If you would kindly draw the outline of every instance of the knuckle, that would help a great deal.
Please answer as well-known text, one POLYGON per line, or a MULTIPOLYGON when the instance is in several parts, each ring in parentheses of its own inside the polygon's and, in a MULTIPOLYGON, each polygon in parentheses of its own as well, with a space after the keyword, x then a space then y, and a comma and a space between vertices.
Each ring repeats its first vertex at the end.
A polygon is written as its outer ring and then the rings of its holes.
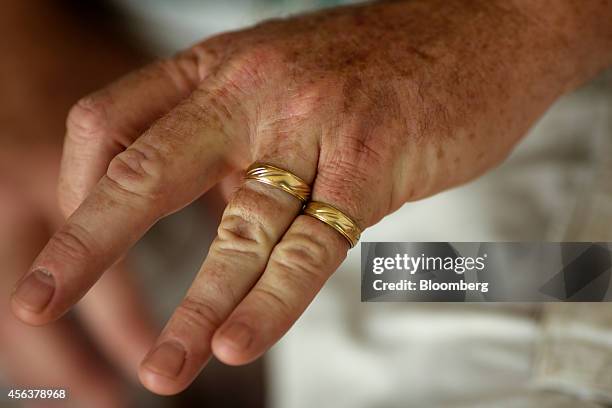
POLYGON ((175 312, 175 317, 181 322, 191 327, 201 328, 212 331, 219 327, 223 321, 223 317, 220 312, 207 301, 194 297, 186 297, 177 308, 175 312))
POLYGON ((323 177, 324 182, 330 182, 350 184, 357 183, 366 183, 368 180, 368 172, 366 164, 360 162, 359 156, 354 146, 341 146, 330 153, 326 154, 323 160, 319 163, 317 175, 317 182, 319 182, 319 178, 323 177))
POLYGON ((236 98, 231 90, 223 88, 215 90, 197 89, 192 93, 192 100, 184 105, 186 114, 198 119, 203 119, 207 121, 210 127, 218 130, 227 137, 235 133, 247 133, 248 125, 246 124, 238 132, 238 128, 233 128, 233 126, 240 126, 236 123, 246 122, 246 119, 241 108, 240 98, 236 98))
POLYGON ((317 169, 317 186, 324 191, 327 199, 345 209, 348 215, 363 225, 379 217, 382 210, 388 207, 383 198, 388 199, 391 186, 390 180, 394 180, 393 166, 396 161, 393 150, 377 141, 381 138, 372 137, 370 131, 354 128, 361 125, 349 125, 345 132, 334 144, 323 153, 317 169), (374 206, 371 198, 375 194, 379 195, 381 199, 374 206))
POLYGON ((227 254, 239 254, 251 257, 257 259, 261 258, 270 244, 271 240, 270 234, 266 228, 260 223, 241 214, 226 214, 220 223, 218 230, 218 236, 214 246, 217 251, 227 254))
POLYGON ((67 122, 68 133, 71 137, 88 141, 102 137, 105 133, 110 132, 107 111, 107 107, 109 102, 103 93, 99 92, 80 99, 69 111, 67 122))
POLYGON ((331 256, 327 245, 315 237, 301 233, 293 233, 278 244, 277 244, 270 260, 274 268, 278 271, 277 276, 283 286, 297 287, 303 289, 309 289, 321 285, 326 278, 327 265, 331 256))
POLYGON ((368 194, 370 181, 368 171, 341 157, 338 157, 334 159, 320 164, 318 170, 316 183, 319 189, 325 192, 326 199, 341 206, 353 219, 360 222, 360 216, 365 212, 363 207, 368 201, 364 199, 371 195, 371 188, 376 186, 370 186, 370 190, 368 194))
POLYGON ((274 76, 274 78, 278 77, 278 74, 283 72, 282 55, 273 45, 256 44, 244 49, 236 51, 223 66, 223 68, 220 73, 223 83, 227 86, 237 90, 243 94, 248 94, 270 82, 274 76))
POLYGON ((279 313, 287 317, 291 316, 291 312, 295 307, 281 295, 277 289, 264 284, 259 284, 253 290, 254 296, 261 302, 270 307, 264 309, 273 312, 279 313))
POLYGON ((337 155, 346 162, 359 163, 360 167, 371 168, 379 167, 387 155, 386 153, 388 149, 385 145, 386 142, 384 138, 376 137, 372 137, 372 133, 369 128, 364 129, 365 125, 357 124, 349 127, 347 132, 340 140, 341 144, 337 155))
POLYGON ((133 146, 116 156, 110 163, 107 170, 107 177, 123 190, 151 199, 160 199, 163 191, 163 186, 164 182, 163 171, 164 164, 162 156, 158 149, 151 145, 140 143, 133 146))
POLYGON ((48 246, 49 251, 63 259, 77 260, 90 259, 94 256, 93 240, 89 237, 89 233, 81 227, 73 224, 67 224, 64 228, 60 229, 50 240, 48 246))
POLYGON ((201 68, 203 64, 203 55, 194 47, 178 54, 174 58, 168 59, 163 59, 156 62, 153 66, 162 76, 169 79, 174 85, 177 90, 183 95, 188 95, 198 83, 202 81, 205 75, 201 68))
POLYGON ((324 80, 315 80, 313 81, 306 81, 296 86, 288 99, 284 104, 283 109, 284 116, 301 120, 309 117, 319 111, 325 106, 325 102, 336 100, 337 91, 337 87, 332 81, 324 80))

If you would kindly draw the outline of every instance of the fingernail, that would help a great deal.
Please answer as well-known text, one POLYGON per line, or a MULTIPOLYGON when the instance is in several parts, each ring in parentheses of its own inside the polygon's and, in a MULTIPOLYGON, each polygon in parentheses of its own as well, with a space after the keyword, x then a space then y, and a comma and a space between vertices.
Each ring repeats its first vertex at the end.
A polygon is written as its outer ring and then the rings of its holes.
POLYGON ((242 323, 231 323, 229 327, 222 332, 223 341, 227 343, 231 347, 237 350, 243 350, 247 348, 251 344, 252 338, 252 330, 246 325, 242 323))
POLYGON ((178 376, 185 362, 186 353, 184 349, 180 344, 171 341, 167 341, 158 346, 158 347, 144 359, 143 366, 156 373, 169 378, 174 378, 178 376))
POLYGON ((19 283, 13 295, 14 299, 25 308, 33 312, 42 312, 52 299, 55 289, 55 282, 52 275, 42 270, 35 270, 19 283))

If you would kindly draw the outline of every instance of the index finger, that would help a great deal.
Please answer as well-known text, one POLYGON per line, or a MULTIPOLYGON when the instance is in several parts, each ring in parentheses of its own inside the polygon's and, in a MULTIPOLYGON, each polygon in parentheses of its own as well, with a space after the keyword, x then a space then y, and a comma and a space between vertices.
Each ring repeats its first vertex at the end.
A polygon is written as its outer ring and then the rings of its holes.
POLYGON ((156 220, 188 204, 230 172, 232 166, 227 156, 228 148, 236 152, 234 140, 225 133, 226 120, 221 121, 218 116, 219 102, 210 97, 194 94, 158 122, 126 150, 112 160, 105 175, 83 203, 51 239, 37 258, 30 271, 21 281, 12 297, 11 305, 15 314, 27 324, 43 324, 58 318, 90 288, 104 271, 119 259, 152 225, 156 220))
POLYGON ((154 121, 168 112, 191 93, 203 79, 200 70, 203 51, 195 47, 170 59, 158 61, 123 77, 103 89, 83 98, 75 104, 68 115, 59 185, 59 198, 63 212, 67 217, 74 211, 104 174, 109 162, 118 154, 135 141, 154 121))

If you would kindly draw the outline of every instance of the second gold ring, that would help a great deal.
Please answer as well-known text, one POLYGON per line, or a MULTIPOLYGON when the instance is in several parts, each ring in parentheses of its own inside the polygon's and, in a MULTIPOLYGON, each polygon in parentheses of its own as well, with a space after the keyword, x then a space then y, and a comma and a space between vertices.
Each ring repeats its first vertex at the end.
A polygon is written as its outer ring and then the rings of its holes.
POLYGON ((333 228, 344 237, 352 248, 356 245, 360 238, 361 230, 356 222, 350 217, 335 207, 326 203, 316 201, 312 201, 307 204, 303 210, 304 214, 315 218, 333 228))

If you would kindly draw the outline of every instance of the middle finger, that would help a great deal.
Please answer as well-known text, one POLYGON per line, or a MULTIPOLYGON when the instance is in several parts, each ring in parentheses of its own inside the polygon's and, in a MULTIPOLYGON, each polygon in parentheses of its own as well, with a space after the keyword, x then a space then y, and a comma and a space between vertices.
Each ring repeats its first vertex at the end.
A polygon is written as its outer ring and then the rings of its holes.
MULTIPOLYGON (((218 235, 210 248, 209 253, 192 286, 164 329, 152 351, 141 365, 140 377, 146 387, 159 394, 173 394, 181 391, 193 380, 211 355, 210 343, 214 332, 253 286, 265 268, 273 248, 299 213, 303 202, 282 189, 253 180, 246 180, 241 188, 236 192, 226 208, 218 229, 218 235)), ((309 185, 314 177, 317 151, 306 152, 307 160, 297 160, 294 148, 281 155, 266 155, 256 160, 287 170, 302 179, 309 185)))

